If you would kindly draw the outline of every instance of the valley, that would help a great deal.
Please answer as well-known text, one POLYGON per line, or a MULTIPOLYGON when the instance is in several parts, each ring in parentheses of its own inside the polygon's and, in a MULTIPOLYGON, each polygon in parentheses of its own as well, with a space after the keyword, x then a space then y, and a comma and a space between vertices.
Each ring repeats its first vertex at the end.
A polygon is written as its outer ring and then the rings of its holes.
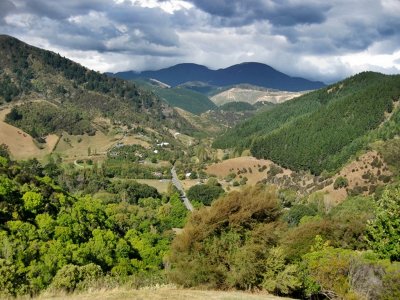
POLYGON ((88 69, 55 53, 31 46, 9 36, 0 36, 0 84, 2 91, 0 98, 0 297, 22 297, 82 299, 96 298, 113 299, 151 298, 158 299, 283 299, 278 297, 337 299, 396 299, 400 272, 399 226, 398 221, 400 186, 400 75, 386 75, 374 72, 362 72, 328 86, 320 82, 289 76, 263 64, 245 63, 214 71, 201 65, 181 64, 156 71, 130 72, 102 74, 88 69))

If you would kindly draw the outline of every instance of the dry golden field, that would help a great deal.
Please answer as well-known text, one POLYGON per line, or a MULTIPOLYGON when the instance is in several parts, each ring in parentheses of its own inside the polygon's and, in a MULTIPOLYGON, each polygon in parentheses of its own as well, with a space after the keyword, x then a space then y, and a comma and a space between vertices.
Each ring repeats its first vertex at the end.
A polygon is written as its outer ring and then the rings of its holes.
POLYGON ((49 135, 46 139, 46 143, 41 150, 35 143, 32 137, 27 133, 18 128, 17 128, 6 123, 4 121, 5 116, 10 112, 11 108, 5 108, 0 111, 0 144, 5 144, 8 146, 13 158, 16 159, 42 158, 51 152, 57 143, 59 137, 55 135, 49 135))
POLYGON ((68 300, 90 300, 94 299, 115 300, 126 300, 130 299, 141 300, 160 300, 164 299, 173 300, 245 300, 279 300, 290 299, 286 298, 276 297, 268 294, 260 293, 251 293, 235 291, 211 291, 201 290, 181 289, 169 286, 165 286, 156 288, 128 289, 119 288, 115 289, 102 291, 85 292, 81 294, 63 295, 44 295, 37 298, 39 300, 51 300, 49 299, 59 300, 63 299, 68 300))

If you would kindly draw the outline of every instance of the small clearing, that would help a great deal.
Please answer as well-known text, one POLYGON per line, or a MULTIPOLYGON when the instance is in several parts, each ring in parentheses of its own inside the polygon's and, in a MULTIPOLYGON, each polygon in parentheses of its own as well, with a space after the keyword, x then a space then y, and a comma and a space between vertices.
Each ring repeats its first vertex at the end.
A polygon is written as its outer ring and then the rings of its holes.
POLYGON ((134 180, 140 183, 145 184, 146 184, 155 188, 156 188, 159 193, 167 193, 171 180, 167 179, 160 179, 162 180, 154 179, 136 179, 134 180))
POLYGON ((92 136, 86 135, 70 135, 64 132, 54 152, 59 153, 66 158, 77 158, 86 157, 92 155, 105 155, 108 149, 112 146, 118 141, 120 137, 116 136, 110 136, 106 135, 100 131, 96 131, 96 134, 92 136))
MULTIPOLYGON (((223 180, 228 174, 233 173, 237 174, 236 180, 240 180, 239 176, 248 178, 247 185, 254 185, 266 177, 268 169, 274 163, 270 160, 258 159, 251 156, 242 156, 244 157, 239 157, 225 160, 221 162, 211 165, 206 168, 206 172, 210 175, 215 175, 219 180, 223 180), (239 171, 243 170, 246 169, 246 172, 240 172, 239 171), (239 175, 237 172, 242 173, 239 175), (263 170, 259 169, 263 167, 263 170)), ((277 177, 281 177, 285 175, 288 175, 292 172, 289 170, 283 169, 283 173, 277 175, 277 177)))

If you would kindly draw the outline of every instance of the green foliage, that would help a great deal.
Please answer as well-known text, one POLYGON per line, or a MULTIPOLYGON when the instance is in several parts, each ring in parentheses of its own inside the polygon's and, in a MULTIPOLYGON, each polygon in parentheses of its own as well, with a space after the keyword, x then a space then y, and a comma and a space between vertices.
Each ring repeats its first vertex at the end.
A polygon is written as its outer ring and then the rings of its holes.
POLYGON ((35 138, 43 137, 49 134, 55 133, 60 134, 64 131, 68 132, 69 134, 78 135, 86 133, 91 135, 95 133, 95 130, 90 123, 91 118, 82 113, 83 112, 72 107, 63 107, 61 108, 45 102, 35 102, 33 103, 28 103, 14 107, 6 117, 6 122, 24 130, 35 138))
POLYGON ((335 188, 333 189, 338 189, 347 187, 348 185, 348 179, 344 177, 340 176, 336 178, 333 186, 335 188))
POLYGON ((285 260, 285 256, 284 252, 282 248, 272 248, 266 260, 266 269, 263 280, 262 285, 267 291, 276 294, 290 294, 294 291, 298 290, 301 286, 301 281, 299 277, 299 273, 298 266, 293 264, 287 264, 285 260))
MULTIPOLYGON (((76 127, 73 123, 63 123, 62 119, 59 123, 67 126, 63 129, 67 131, 73 130, 93 130, 89 121, 94 116, 102 115, 117 123, 126 125, 139 124, 159 128, 161 124, 170 128, 177 129, 181 132, 193 131, 193 127, 184 119, 175 112, 170 110, 162 99, 151 92, 139 88, 133 83, 115 78, 111 78, 104 74, 89 70, 78 64, 55 53, 27 45, 14 38, 2 35, 0 45, 0 56, 4 58, 0 64, 0 68, 5 71, 0 73, 0 99, 7 101, 31 99, 32 94, 36 98, 38 93, 45 99, 56 105, 48 110, 53 111, 57 108, 63 111, 72 108, 80 114, 76 127)), ((45 126, 45 118, 37 124, 31 123, 41 129, 45 126)), ((66 114, 68 120, 75 118, 77 114, 66 114)), ((54 115, 43 111, 43 116, 49 117, 54 115)), ((33 108, 40 103, 32 103, 33 108)))
POLYGON ((383 157, 385 162, 391 166, 393 166, 399 173, 400 169, 400 139, 396 138, 394 139, 388 140, 383 142, 378 146, 378 150, 383 157))
POLYGON ((92 281, 97 279, 102 276, 102 270, 100 266, 91 263, 83 266, 79 266, 70 264, 66 265, 59 270, 54 277, 50 286, 50 289, 56 290, 60 290, 68 292, 72 292, 76 289, 86 281, 92 281))
POLYGON ((160 220, 162 228, 182 228, 186 222, 188 212, 186 208, 180 198, 178 193, 174 193, 170 198, 169 203, 167 203, 160 208, 158 212, 158 216, 160 220))
POLYGON ((200 93, 184 88, 178 87, 166 89, 164 88, 154 88, 153 92, 158 95, 162 98, 166 100, 171 106, 181 108, 194 114, 199 115, 209 110, 216 109, 216 105, 206 96, 200 93))
POLYGON ((150 186, 146 184, 142 184, 135 181, 115 181, 110 185, 108 186, 107 191, 115 194, 119 194, 127 201, 132 204, 137 204, 139 199, 144 198, 159 198, 161 197, 156 188, 150 186))
POLYGON ((326 296, 332 298, 355 299, 395 299, 399 296, 398 282, 400 270, 400 263, 391 263, 387 260, 380 260, 375 255, 370 252, 359 252, 330 247, 325 245, 303 256, 302 267, 303 284, 305 285, 305 296, 310 297, 326 296))
MULTIPOLYGON (((251 153, 258 158, 268 158, 282 166, 297 170, 308 170, 319 175, 323 170, 333 171, 340 167, 353 155, 359 150, 366 146, 369 138, 368 134, 378 127, 384 120, 384 113, 393 110, 392 100, 398 98, 400 94, 399 82, 400 76, 390 76, 369 72, 364 72, 329 87, 307 94, 292 101, 288 101, 269 110, 258 114, 253 118, 237 126, 215 141, 214 146, 219 148, 236 147, 240 149, 251 147, 251 153)), ((386 127, 377 135, 390 134, 390 127, 386 127)))
POLYGON ((290 208, 288 212, 284 214, 283 219, 284 220, 291 226, 297 226, 300 222, 301 219, 305 216, 315 216, 317 213, 316 207, 312 205, 296 204, 290 208))
POLYGON ((203 208, 192 214, 182 233, 175 238, 169 260, 172 268, 169 274, 173 281, 186 286, 204 285, 216 288, 233 288, 248 289, 262 286, 262 275, 266 268, 265 260, 268 256, 269 250, 276 242, 276 232, 279 225, 278 219, 280 212, 277 200, 274 191, 269 190, 262 186, 256 187, 248 188, 241 192, 232 192, 213 202, 210 208, 203 208))
POLYGON ((20 90, 11 80, 12 79, 8 76, 4 76, 0 82, 0 97, 2 97, 6 102, 10 102, 13 98, 19 95, 21 91, 20 90))
POLYGON ((135 182, 127 184, 120 182, 108 183, 107 186, 114 195, 113 201, 107 203, 89 196, 74 197, 63 190, 49 177, 41 175, 43 168, 34 161, 28 161, 21 164, 8 160, 6 165, 0 167, 0 296, 29 294, 34 295, 49 287, 70 292, 76 289, 86 288, 101 276, 123 277, 148 272, 159 272, 163 267, 163 258, 167 252, 172 238, 171 231, 172 227, 183 226, 187 212, 177 194, 163 203, 161 197, 155 189, 135 182))
POLYGON ((212 202, 214 200, 224 193, 224 191, 222 187, 217 185, 201 184, 200 184, 192 186, 187 193, 187 197, 191 200, 196 200, 200 201, 205 205, 210 205, 212 202))
POLYGON ((227 111, 238 112, 247 111, 251 111, 256 109, 254 106, 249 103, 245 102, 237 101, 239 102, 229 102, 224 104, 219 107, 220 110, 227 111))
POLYGON ((368 238, 369 244, 373 250, 377 252, 382 257, 397 261, 400 261, 400 243, 398 242, 400 238, 400 220, 398 217, 400 214, 400 188, 398 185, 393 187, 388 187, 377 202, 376 214, 374 219, 368 224, 368 238))
POLYGON ((36 212, 38 208, 42 205, 42 195, 38 193, 28 191, 30 192, 26 192, 22 197, 23 202, 24 200, 24 208, 27 210, 31 211, 36 212))
POLYGON ((336 296, 345 298, 349 295, 350 289, 349 281, 347 276, 350 268, 350 264, 353 253, 348 250, 339 249, 328 247, 306 254, 303 258, 303 262, 306 266, 306 273, 310 280, 306 289, 306 293, 310 295, 321 293, 326 295, 332 293, 336 296))
POLYGON ((106 176, 111 178, 115 177, 130 178, 151 179, 170 178, 169 167, 153 167, 146 165, 140 164, 140 163, 122 159, 107 159, 102 166, 106 176))

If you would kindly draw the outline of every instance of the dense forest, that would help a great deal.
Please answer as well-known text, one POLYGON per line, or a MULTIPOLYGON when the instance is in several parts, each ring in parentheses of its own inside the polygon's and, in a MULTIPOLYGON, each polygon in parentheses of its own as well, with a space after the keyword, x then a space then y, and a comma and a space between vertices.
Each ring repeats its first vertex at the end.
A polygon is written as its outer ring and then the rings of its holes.
POLYGON ((357 145, 354 141, 366 135, 371 131, 378 128, 385 119, 385 115, 393 111, 394 102, 398 101, 400 94, 400 76, 390 76, 369 72, 365 72, 323 89, 310 93, 292 101, 287 102, 261 113, 230 130, 224 135, 215 141, 214 146, 223 148, 234 147, 241 149, 250 148, 253 155, 260 158, 268 158, 281 165, 296 170, 309 170, 317 174, 325 170, 332 171, 343 165, 349 158, 366 145, 360 142, 357 145))
POLYGON ((255 106, 254 106, 249 103, 245 102, 238 101, 236 102, 229 102, 224 104, 219 107, 222 110, 227 111, 238 112, 245 111, 249 111, 256 110, 255 106))
POLYGON ((174 235, 171 228, 183 226, 187 212, 176 193, 161 196, 154 188, 134 182, 111 181, 103 177, 100 169, 75 174, 59 168, 59 164, 54 159, 43 166, 35 160, 18 163, 10 160, 5 147, 1 146, 0 162, 0 296, 19 295, 27 294, 34 295, 46 288, 69 291, 84 288, 98 280, 120 282, 130 278, 155 276, 162 277, 163 259, 169 249, 169 245, 174 235))

